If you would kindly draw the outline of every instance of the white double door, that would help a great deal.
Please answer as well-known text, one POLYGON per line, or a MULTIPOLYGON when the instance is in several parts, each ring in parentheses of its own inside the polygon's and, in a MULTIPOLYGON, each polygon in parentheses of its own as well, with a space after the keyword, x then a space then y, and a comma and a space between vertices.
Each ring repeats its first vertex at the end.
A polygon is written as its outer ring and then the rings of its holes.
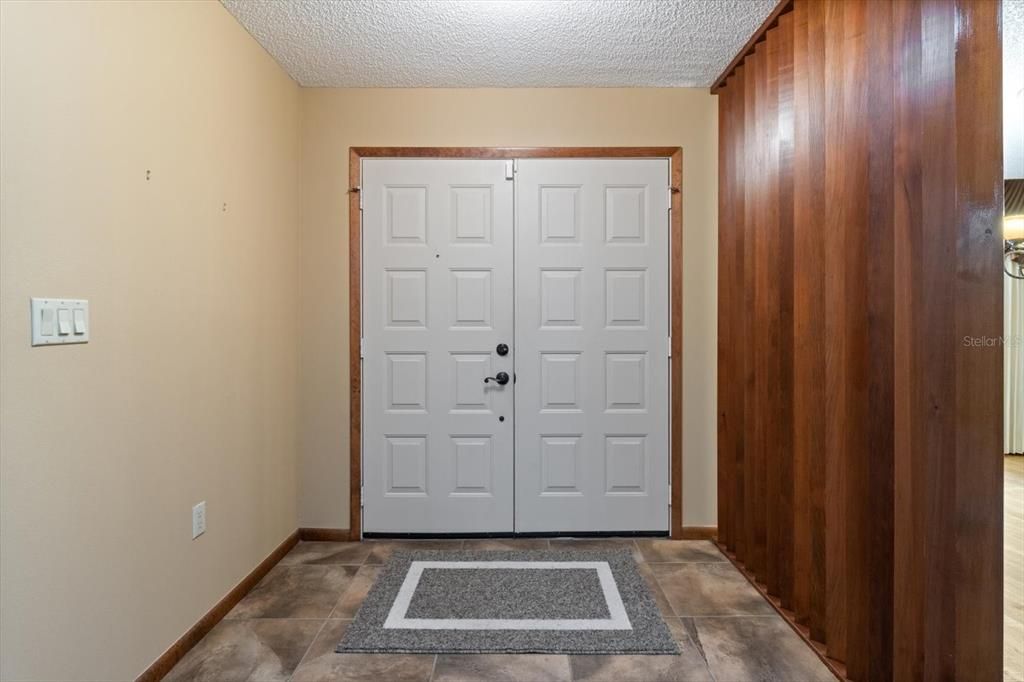
POLYGON ((508 160, 428 159, 375 159, 362 161, 362 411, 363 531, 369 533, 561 533, 668 530, 669 513, 669 163, 667 159, 538 159, 508 160))

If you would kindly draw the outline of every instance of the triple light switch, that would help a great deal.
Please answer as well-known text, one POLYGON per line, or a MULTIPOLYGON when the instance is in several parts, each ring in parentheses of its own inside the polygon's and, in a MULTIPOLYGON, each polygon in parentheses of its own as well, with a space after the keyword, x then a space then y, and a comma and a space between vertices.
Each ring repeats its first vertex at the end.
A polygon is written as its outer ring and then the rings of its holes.
POLYGON ((32 346, 85 343, 89 341, 89 309, 87 300, 49 298, 31 298, 32 330, 32 346))

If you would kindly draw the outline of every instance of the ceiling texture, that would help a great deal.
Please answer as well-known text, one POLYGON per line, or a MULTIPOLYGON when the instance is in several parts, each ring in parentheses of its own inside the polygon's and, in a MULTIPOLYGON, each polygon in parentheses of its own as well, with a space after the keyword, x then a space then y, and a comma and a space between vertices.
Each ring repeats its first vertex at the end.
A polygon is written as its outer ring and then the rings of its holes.
POLYGON ((776 0, 220 0, 300 85, 344 87, 581 87, 652 86, 675 87, 710 85, 776 5, 776 0))

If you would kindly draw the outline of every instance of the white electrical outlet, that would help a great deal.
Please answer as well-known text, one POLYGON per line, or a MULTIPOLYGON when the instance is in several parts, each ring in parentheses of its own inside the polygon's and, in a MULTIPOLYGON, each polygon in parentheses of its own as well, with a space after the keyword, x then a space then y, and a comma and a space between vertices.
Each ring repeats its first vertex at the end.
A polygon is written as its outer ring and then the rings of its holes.
POLYGON ((196 539, 206 531, 206 502, 202 501, 192 508, 192 538, 196 539))

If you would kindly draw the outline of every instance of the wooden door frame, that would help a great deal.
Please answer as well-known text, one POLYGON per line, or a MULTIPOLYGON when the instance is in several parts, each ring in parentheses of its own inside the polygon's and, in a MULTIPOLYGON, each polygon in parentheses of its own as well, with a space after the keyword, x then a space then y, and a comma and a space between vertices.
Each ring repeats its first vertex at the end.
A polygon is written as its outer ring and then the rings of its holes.
POLYGON ((362 511, 361 506, 362 367, 360 358, 362 301, 362 258, 360 192, 361 188, 361 160, 365 158, 417 158, 486 159, 549 158, 667 158, 670 162, 671 209, 670 230, 670 332, 671 336, 670 393, 670 480, 671 490, 670 537, 677 540, 684 537, 682 521, 682 426, 683 422, 682 341, 682 147, 351 147, 349 153, 349 315, 350 337, 349 359, 350 375, 350 540, 361 540, 362 511))

